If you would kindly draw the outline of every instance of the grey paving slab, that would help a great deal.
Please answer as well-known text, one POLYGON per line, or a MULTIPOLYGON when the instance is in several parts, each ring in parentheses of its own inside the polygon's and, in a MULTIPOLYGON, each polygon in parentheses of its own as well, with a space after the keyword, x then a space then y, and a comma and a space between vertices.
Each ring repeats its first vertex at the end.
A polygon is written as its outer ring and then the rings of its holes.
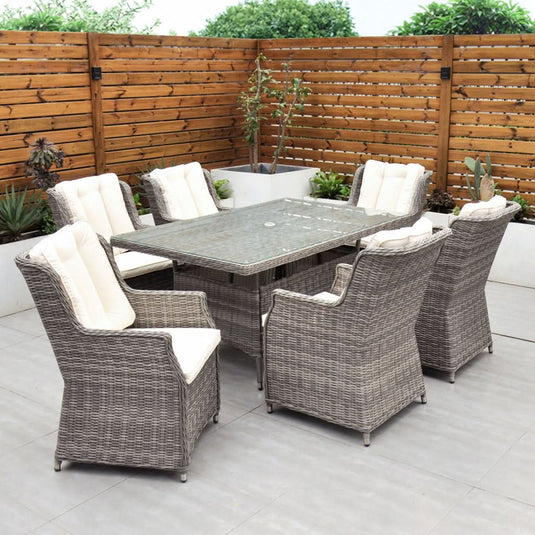
POLYGON ((45 518, 31 510, 16 499, 13 498, 6 493, 0 492, 0 533, 7 535, 11 535, 27 533, 39 527, 45 522, 45 518))
POLYGON ((535 316, 534 312, 535 292, 535 288, 530 288, 510 285, 494 282, 488 282, 486 286, 486 295, 492 332, 503 335, 526 339, 535 342, 535 316))
POLYGON ((39 337, 37 338, 27 338, 24 342, 4 348, 2 352, 0 387, 17 393, 46 407, 59 410, 63 388, 63 381, 49 342, 46 338, 39 337))
POLYGON ((471 487, 393 462, 366 454, 357 457, 346 454, 336 458, 337 448, 334 449, 335 458, 326 460, 323 467, 315 467, 296 480, 283 494, 267 505, 253 517, 232 532, 237 534, 304 533, 346 534, 351 533, 398 534, 425 534, 445 516, 451 507, 462 501, 471 487))
POLYGON ((60 527, 54 522, 48 522, 36 529, 31 531, 31 535, 77 535, 74 533, 66 530, 60 527))
POLYGON ((6 316, 0 317, 0 325, 17 330, 32 336, 41 336, 45 334, 45 330, 40 319, 39 314, 36 308, 32 308, 19 313, 6 316))
POLYGON ((116 486, 76 507, 56 519, 53 523, 75 534, 114 534, 121 533, 136 534, 159 533, 224 534, 258 511, 262 504, 258 497, 253 497, 236 487, 228 488, 198 476, 190 479, 186 484, 180 483, 176 475, 152 471, 148 471, 129 478, 116 486))
POLYGON ((460 501, 436 527, 431 531, 429 535, 533 535, 535 531, 535 508, 510 499, 477 489, 473 489, 466 498, 460 501))
POLYGON ((6 496, 10 499, 22 504, 43 519, 43 523, 52 519, 117 484, 126 478, 124 470, 112 467, 81 465, 72 466, 67 463, 61 472, 57 473, 53 471, 53 459, 57 434, 53 433, 2 455, 0 467, 0 496, 6 496))
POLYGON ((22 343, 27 339, 27 335, 20 331, 0 325, 0 349, 3 349, 7 347, 22 343))
POLYGON ((0 388, 0 412, 2 419, 0 438, 0 455, 4 454, 18 447, 57 430, 59 418, 59 412, 47 408, 41 404, 28 399, 16 393, 0 388))
POLYGON ((498 461, 481 480, 480 484, 482 488, 533 506, 535 506, 535 432, 529 432, 522 436, 498 461))

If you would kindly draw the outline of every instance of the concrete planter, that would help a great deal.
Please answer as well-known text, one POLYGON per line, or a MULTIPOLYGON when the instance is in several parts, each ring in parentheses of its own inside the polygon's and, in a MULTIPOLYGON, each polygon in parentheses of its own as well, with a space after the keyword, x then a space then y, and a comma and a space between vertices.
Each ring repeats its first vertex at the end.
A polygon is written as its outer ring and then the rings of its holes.
POLYGON ((30 249, 45 237, 39 236, 32 238, 0 245, 0 278, 2 290, 0 301, 0 317, 12 314, 35 307, 32 297, 21 273, 15 264, 14 259, 17 255, 30 249))
POLYGON ((266 164, 260 164, 262 170, 258 173, 251 173, 249 165, 212 169, 211 174, 213 180, 228 179, 231 188, 234 201, 234 207, 241 207, 286 197, 301 199, 310 192, 310 180, 320 168, 279 165, 277 174, 270 175, 268 171, 270 167, 266 164))
POLYGON ((489 280, 499 282, 535 288, 535 224, 510 222, 509 223, 497 253, 489 275, 489 280))
POLYGON ((220 206, 225 209, 232 209, 234 206, 234 198, 232 197, 224 199, 219 199, 220 206))
POLYGON ((432 222, 434 227, 444 227, 444 228, 448 227, 450 222, 454 216, 450 213, 444 214, 446 213, 442 213, 432 212, 427 211, 422 214, 432 222))

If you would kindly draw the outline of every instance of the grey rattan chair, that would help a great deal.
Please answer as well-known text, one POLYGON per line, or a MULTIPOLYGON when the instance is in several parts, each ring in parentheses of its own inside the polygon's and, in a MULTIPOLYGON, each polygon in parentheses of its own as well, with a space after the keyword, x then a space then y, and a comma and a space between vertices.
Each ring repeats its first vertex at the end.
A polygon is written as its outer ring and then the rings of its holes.
POLYGON ((163 332, 134 331, 135 328, 205 327, 213 328, 214 324, 208 312, 205 294, 201 292, 149 291, 133 290, 124 283, 113 261, 113 255, 107 243, 101 238, 117 278, 137 316, 131 330, 97 330, 83 327, 78 320, 67 292, 55 271, 23 254, 15 259, 25 278, 42 320, 54 352, 64 381, 64 390, 55 457, 55 469, 59 472, 63 460, 86 463, 96 463, 177 470, 184 482, 196 438, 211 419, 217 421, 220 404, 217 348, 210 356, 194 380, 188 383, 173 351, 170 334, 163 332))
POLYGON ((419 396, 425 401, 425 390, 414 327, 431 269, 450 230, 446 229, 437 232, 423 243, 398 249, 364 249, 358 255, 353 265, 339 264, 329 299, 281 290, 273 291, 273 303, 265 323, 265 394, 268 412, 272 411, 274 403, 363 432, 364 445, 369 445, 371 432, 419 396))
POLYGON ((508 223, 519 208, 518 203, 509 203, 505 209, 494 215, 455 219, 451 224, 452 235, 443 248, 431 275, 416 326, 416 332, 421 359, 424 366, 448 372, 450 381, 454 383, 456 370, 487 348, 492 352, 492 339, 485 295, 485 286, 493 260, 508 223))
MULTIPOLYGON (((417 221, 421 216, 425 202, 428 188, 432 175, 432 171, 425 171, 418 182, 413 192, 410 202, 410 208, 407 214, 410 218, 403 224, 410 225, 417 221)), ((357 205, 360 194, 365 167, 365 164, 358 167, 354 177, 350 195, 348 202, 350 204, 357 205)))
MULTIPOLYGON (((167 262, 167 266, 162 268, 163 262, 159 257, 154 257, 156 261, 154 269, 149 269, 144 273, 131 275, 125 272, 123 274, 129 286, 140 289, 163 290, 169 290, 173 289, 173 270, 171 261, 167 262)), ((75 215, 69 203, 69 201, 59 190, 58 185, 47 190, 48 199, 55 222, 58 228, 74 223, 80 219, 75 215)), ((119 185, 124 206, 135 231, 149 226, 142 223, 137 211, 130 186, 126 183, 115 178, 119 185)), ((98 179, 100 175, 93 178, 98 179)), ((93 230, 98 232, 98 228, 93 230)), ((80 180, 89 180, 86 178, 80 180)))
MULTIPOLYGON (((151 209, 154 219, 156 225, 167 223, 176 220, 168 212, 165 200, 165 194, 156 179, 148 173, 142 177, 144 187, 151 209)), ((203 174, 206 184, 206 186, 218 210, 222 210, 223 209, 217 196, 209 170, 203 169, 203 174)))

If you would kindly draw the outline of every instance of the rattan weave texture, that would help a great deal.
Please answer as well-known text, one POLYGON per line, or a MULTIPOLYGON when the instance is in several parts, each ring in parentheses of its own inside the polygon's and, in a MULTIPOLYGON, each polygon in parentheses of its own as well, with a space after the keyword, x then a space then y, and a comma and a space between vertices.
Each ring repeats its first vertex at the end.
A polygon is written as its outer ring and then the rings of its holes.
POLYGON ((452 236, 445 245, 432 272, 416 326, 416 333, 422 362, 424 366, 448 372, 451 383, 455 381, 455 372, 466 363, 487 348, 491 349, 492 339, 485 295, 485 286, 491 266, 508 223, 519 209, 518 203, 508 203, 507 207, 497 215, 455 219, 451 224, 452 236))
POLYGON ((444 229, 435 233, 425 244, 394 250, 361 250, 352 266, 340 266, 331 291, 339 293, 340 299, 335 303, 321 302, 309 296, 283 290, 275 290, 265 329, 265 394, 269 410, 274 403, 338 424, 361 431, 366 445, 372 431, 419 396, 426 397, 414 328, 429 276, 440 250, 451 231, 444 229))
MULTIPOLYGON (((137 276, 128 278, 128 285, 134 288, 152 290, 171 290, 173 287, 173 273, 172 268, 168 268, 137 276)), ((77 221, 69 207, 68 201, 54 188, 49 188, 47 192, 49 204, 53 215, 54 220, 58 228, 71 224, 77 221)), ((146 228, 149 226, 142 223, 137 211, 130 186, 123 181, 119 181, 123 198, 127 211, 135 230, 146 228)))
MULTIPOLYGON (((26 253, 15 259, 25 278, 46 330, 64 381, 64 391, 55 457, 58 464, 63 460, 176 470, 180 472, 184 480, 196 438, 210 419, 217 418, 220 403, 217 349, 211 356, 195 380, 188 386, 173 351, 170 335, 162 332, 107 331, 85 329, 76 319, 70 301, 54 271, 31 260, 26 253)), ((136 313, 134 328, 157 327, 215 327, 208 311, 205 295, 201 292, 149 291, 132 290, 120 277, 109 246, 101 239, 123 289, 136 313)))

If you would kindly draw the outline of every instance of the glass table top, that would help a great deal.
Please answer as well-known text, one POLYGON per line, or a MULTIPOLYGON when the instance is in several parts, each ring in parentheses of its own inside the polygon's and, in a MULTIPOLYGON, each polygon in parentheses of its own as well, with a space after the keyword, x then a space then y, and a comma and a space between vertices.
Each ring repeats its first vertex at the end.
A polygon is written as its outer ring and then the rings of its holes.
POLYGON ((111 237, 111 241, 114 246, 155 254, 183 262, 244 274, 250 274, 350 242, 377 231, 386 225, 407 216, 345 205, 338 205, 293 199, 280 199, 272 201, 189 220, 178 221, 111 237))

